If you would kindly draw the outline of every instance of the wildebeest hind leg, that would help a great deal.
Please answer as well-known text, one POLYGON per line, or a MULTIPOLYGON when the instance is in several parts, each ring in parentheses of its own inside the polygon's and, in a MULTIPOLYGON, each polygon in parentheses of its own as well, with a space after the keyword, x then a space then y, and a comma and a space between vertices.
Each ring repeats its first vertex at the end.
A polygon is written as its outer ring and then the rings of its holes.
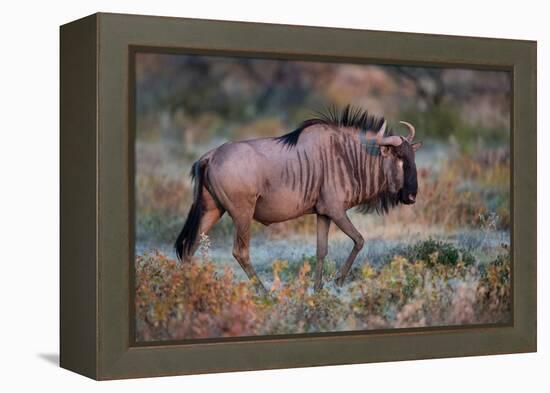
POLYGON ((336 284, 340 286, 343 285, 345 279, 357 255, 363 247, 364 243, 364 239, 358 230, 354 226, 347 215, 344 213, 336 217, 330 217, 340 229, 354 241, 354 246, 345 263, 341 268, 340 272, 340 276, 336 280, 336 284))
POLYGON ((235 237, 234 242, 233 255, 245 272, 250 280, 254 283, 262 295, 266 295, 267 291, 262 283, 250 261, 249 250, 250 244, 252 212, 249 217, 242 216, 238 218, 233 218, 235 226, 235 237))
MULTIPOLYGON (((223 214, 224 213, 217 208, 206 211, 202 217, 199 232, 199 236, 202 234, 207 234, 210 229, 219 221, 223 214)), ((200 237, 195 243, 192 250, 191 255, 195 253, 200 244, 200 237)))
POLYGON ((200 244, 200 234, 207 234, 210 229, 218 222, 225 212, 224 210, 220 210, 214 199, 205 187, 203 187, 201 204, 202 203, 204 207, 204 212, 201 217, 200 222, 198 234, 199 236, 195 241, 189 253, 184 255, 184 261, 186 262, 190 261, 192 255, 194 255, 196 251, 200 244))

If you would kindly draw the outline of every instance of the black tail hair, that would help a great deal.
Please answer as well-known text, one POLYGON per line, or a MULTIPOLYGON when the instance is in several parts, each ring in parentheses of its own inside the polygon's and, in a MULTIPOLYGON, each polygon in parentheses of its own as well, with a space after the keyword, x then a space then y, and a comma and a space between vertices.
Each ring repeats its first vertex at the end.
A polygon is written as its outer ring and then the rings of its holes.
POLYGON ((185 251, 185 253, 191 252, 193 246, 196 241, 204 208, 201 195, 204 179, 204 162, 197 161, 192 166, 190 174, 191 177, 194 182, 194 199, 189 211, 186 221, 174 245, 176 250, 177 257, 181 260, 185 251))

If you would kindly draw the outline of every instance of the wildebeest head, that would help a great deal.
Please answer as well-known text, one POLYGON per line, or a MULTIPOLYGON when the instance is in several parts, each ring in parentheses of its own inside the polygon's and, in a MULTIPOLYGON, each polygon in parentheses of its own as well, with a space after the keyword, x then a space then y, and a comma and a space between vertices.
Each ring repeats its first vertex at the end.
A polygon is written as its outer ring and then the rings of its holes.
POLYGON ((418 190, 417 173, 415 161, 415 152, 422 146, 422 142, 413 143, 413 139, 415 134, 415 128, 409 123, 401 121, 409 130, 409 134, 407 137, 397 136, 384 136, 386 127, 386 123, 383 124, 379 132, 377 133, 376 140, 380 147, 383 158, 383 168, 385 175, 388 180, 388 191, 392 194, 396 195, 401 203, 407 204, 411 204, 415 203, 418 190))

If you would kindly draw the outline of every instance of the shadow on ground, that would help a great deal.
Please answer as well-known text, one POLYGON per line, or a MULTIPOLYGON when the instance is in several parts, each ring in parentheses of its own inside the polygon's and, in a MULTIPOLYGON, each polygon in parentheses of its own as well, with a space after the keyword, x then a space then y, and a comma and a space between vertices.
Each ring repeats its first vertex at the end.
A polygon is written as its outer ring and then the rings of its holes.
POLYGON ((59 363, 60 359, 59 354, 55 353, 40 353, 42 354, 38 354, 38 357, 51 364, 57 366, 59 366, 59 363))

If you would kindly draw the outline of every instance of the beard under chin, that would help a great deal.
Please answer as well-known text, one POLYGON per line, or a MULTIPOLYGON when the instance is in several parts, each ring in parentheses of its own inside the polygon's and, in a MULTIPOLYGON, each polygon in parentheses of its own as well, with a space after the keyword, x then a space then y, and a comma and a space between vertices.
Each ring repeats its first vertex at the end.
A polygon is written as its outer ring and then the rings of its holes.
POLYGON ((412 201, 406 196, 410 194, 411 193, 405 193, 402 188, 401 191, 400 189, 396 194, 397 199, 398 197, 399 202, 404 204, 407 205, 413 204, 416 201, 412 201))
POLYGON ((357 210, 361 213, 366 214, 373 212, 376 212, 381 215, 386 213, 393 207, 401 203, 402 203, 400 194, 399 190, 398 192, 383 191, 385 192, 380 192, 377 196, 366 202, 357 206, 357 210))

